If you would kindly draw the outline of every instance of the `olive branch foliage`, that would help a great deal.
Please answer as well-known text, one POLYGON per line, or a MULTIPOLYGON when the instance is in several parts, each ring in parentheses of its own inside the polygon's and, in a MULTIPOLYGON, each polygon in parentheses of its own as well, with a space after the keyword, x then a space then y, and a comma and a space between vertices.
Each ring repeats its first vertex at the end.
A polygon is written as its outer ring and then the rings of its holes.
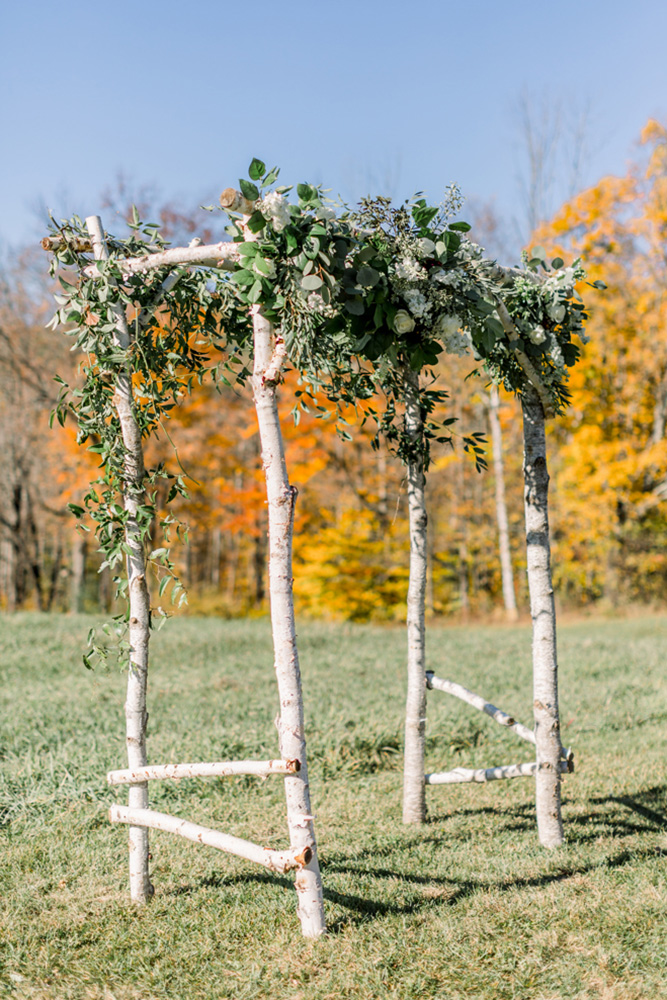
MULTIPOLYGON (((77 216, 51 225, 50 234, 57 238, 50 271, 60 282, 51 327, 63 327, 80 359, 79 380, 71 387, 57 376, 62 388, 52 418, 63 424, 69 414, 77 421, 77 441, 99 457, 100 473, 79 504, 68 505, 78 519, 91 518, 101 551, 122 596, 128 588, 121 567, 130 550, 126 536, 128 517, 121 498, 131 489, 137 492, 136 532, 148 550, 161 529, 168 544, 171 529, 186 538, 187 530, 168 509, 175 496, 187 496, 187 477, 179 462, 175 472, 162 464, 146 471, 141 485, 125 482, 125 449, 114 399, 118 379, 129 374, 132 381, 134 415, 144 439, 167 431, 169 416, 182 398, 205 379, 224 384, 241 384, 250 376, 252 359, 251 307, 259 306, 286 347, 287 361, 300 374, 294 414, 313 409, 321 417, 336 415, 338 432, 345 438, 350 407, 375 424, 374 448, 383 441, 406 463, 418 458, 428 467, 432 443, 452 443, 454 417, 438 421, 434 415, 449 396, 437 383, 439 359, 449 351, 469 354, 495 381, 518 393, 526 386, 526 373, 517 359, 516 347, 529 357, 559 411, 567 404, 567 369, 577 361, 586 311, 573 286, 585 276, 578 260, 567 270, 559 258, 548 264, 540 247, 524 260, 524 272, 502 273, 467 236, 469 224, 451 220, 462 204, 458 189, 452 186, 443 205, 431 207, 420 194, 395 208, 386 197, 364 198, 355 209, 330 203, 320 185, 277 186, 279 171, 254 158, 240 188, 255 210, 242 221, 229 212, 228 234, 239 250, 232 268, 199 267, 127 269, 123 262, 162 251, 167 245, 155 225, 143 222, 134 208, 126 239, 108 237, 109 260, 93 260, 84 223, 77 216), (420 372, 419 401, 423 430, 416 439, 403 429, 406 372, 420 372), (131 338, 128 349, 120 348, 115 335, 119 307, 126 313, 131 338), (512 342, 498 314, 499 301, 506 307, 518 338, 512 342)), ((159 579, 160 598, 171 584, 171 601, 186 600, 166 545, 148 552, 159 579)), ((485 466, 482 433, 461 439, 480 469, 485 466)), ((106 647, 91 634, 84 662, 106 657, 106 647)), ((117 634, 123 647, 124 613, 103 629, 117 634)))

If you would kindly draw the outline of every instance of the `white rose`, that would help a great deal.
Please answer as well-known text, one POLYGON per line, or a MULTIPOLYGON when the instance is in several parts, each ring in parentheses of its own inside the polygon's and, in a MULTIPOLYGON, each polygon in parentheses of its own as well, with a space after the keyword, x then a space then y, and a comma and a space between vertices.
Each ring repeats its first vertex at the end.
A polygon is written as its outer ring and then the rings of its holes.
POLYGON ((427 238, 421 238, 418 242, 424 256, 432 256, 435 251, 435 243, 427 238))
POLYGON ((529 334, 529 338, 533 344, 538 345, 542 344, 546 339, 546 334, 542 326, 538 325, 529 334))
POLYGON ((565 307, 560 303, 554 303, 548 307, 547 311, 551 319, 558 323, 562 322, 565 316, 565 307))
POLYGON ((401 309, 396 314, 394 321, 394 327, 397 333, 402 335, 413 331, 415 327, 415 322, 407 311, 401 309))

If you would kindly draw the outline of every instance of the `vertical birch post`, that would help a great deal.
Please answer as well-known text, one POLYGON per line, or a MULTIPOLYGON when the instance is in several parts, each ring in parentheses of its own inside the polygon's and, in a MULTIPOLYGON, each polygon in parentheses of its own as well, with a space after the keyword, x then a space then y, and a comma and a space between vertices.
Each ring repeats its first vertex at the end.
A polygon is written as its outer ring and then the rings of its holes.
POLYGON ((556 847, 563 843, 564 837, 561 813, 561 788, 560 763, 562 756, 558 702, 556 620, 551 571, 548 513, 548 475, 546 453, 544 409, 536 389, 528 382, 521 395, 523 415, 524 449, 525 510, 528 578, 533 632, 533 682, 535 731, 537 754, 536 789, 536 811, 540 843, 547 847, 556 847))
POLYGON ((311 809, 305 743, 303 703, 293 604, 292 543, 294 512, 297 490, 289 483, 277 405, 276 388, 281 379, 285 348, 283 341, 275 336, 271 324, 263 315, 259 304, 251 308, 254 333, 253 393, 258 422, 268 499, 270 604, 276 673, 280 703, 279 732, 280 754, 283 759, 298 759, 301 764, 299 773, 285 777, 287 816, 291 847, 310 860, 297 874, 295 881, 298 900, 298 914, 305 937, 317 937, 325 932, 322 885, 311 809))
MULTIPOLYGON (((146 576, 146 563, 142 539, 137 517, 137 510, 143 499, 144 465, 141 432, 134 414, 131 372, 128 365, 126 373, 118 377, 115 388, 114 403, 120 422, 125 454, 124 460, 123 504, 128 516, 125 527, 125 539, 128 546, 127 569, 129 588, 129 634, 130 652, 125 710, 126 718, 126 742, 129 769, 147 766, 146 743, 147 712, 146 707, 150 605, 146 576)), ((144 903, 154 892, 149 875, 149 842, 147 828, 129 826, 129 841, 130 894, 133 902, 144 903)), ((85 219, 96 260, 106 260, 109 256, 101 220, 97 215, 85 219)), ((114 340, 121 349, 127 350, 131 341, 124 310, 120 303, 114 307, 117 324, 114 340)), ((148 809, 148 783, 130 786, 128 803, 131 808, 148 809)))
POLYGON ((425 502, 425 483, 423 449, 423 425, 419 395, 419 374, 406 367, 404 380, 405 392, 405 430, 410 442, 411 452, 408 462, 408 498, 410 541, 410 563, 407 605, 407 691, 405 733, 404 770, 403 823, 423 823, 426 817, 424 759, 426 712, 425 605, 427 570, 427 516, 425 502))
POLYGON ((497 386, 491 385, 488 414, 492 440, 495 481, 496 516, 497 521, 499 554, 501 566, 503 596, 507 619, 515 622, 518 617, 512 565, 506 500, 505 496, 504 469, 501 426, 499 416, 499 391, 497 386))

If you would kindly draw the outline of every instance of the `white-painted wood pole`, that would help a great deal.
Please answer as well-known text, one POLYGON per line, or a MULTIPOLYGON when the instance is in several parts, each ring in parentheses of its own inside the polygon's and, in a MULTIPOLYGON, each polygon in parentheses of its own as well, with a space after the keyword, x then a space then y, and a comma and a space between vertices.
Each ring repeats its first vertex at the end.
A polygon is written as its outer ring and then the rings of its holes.
POLYGON ((538 767, 536 771, 536 809, 539 839, 544 846, 555 847, 563 844, 564 836, 561 809, 561 763, 563 756, 559 718, 556 619, 550 560, 550 545, 548 511, 548 476, 545 433, 545 414, 539 394, 531 384, 527 384, 522 393, 524 445, 524 491, 528 577, 533 633, 533 683, 535 730, 538 767))
MULTIPOLYGON (((430 785, 470 782, 481 783, 496 780, 534 776, 537 772, 538 766, 537 762, 506 765, 488 768, 472 769, 458 768, 448 772, 425 774, 425 782, 430 785)), ((559 761, 559 772, 566 773, 570 769, 567 761, 559 761)))
POLYGON ((200 763, 181 763, 161 765, 153 765, 133 770, 127 769, 111 771, 107 774, 108 785, 135 784, 151 780, 178 780, 190 778, 224 777, 242 775, 249 775, 265 778, 271 775, 283 775, 299 773, 300 761, 268 760, 270 761, 235 761, 200 763))
POLYGON ((410 541, 410 561, 407 606, 407 689, 404 744, 403 823, 418 824, 426 820, 424 764, 426 714, 425 645, 425 606, 427 571, 427 515, 425 501, 425 482, 423 452, 423 424, 419 393, 419 374, 406 366, 404 377, 405 405, 405 430, 411 444, 411 452, 407 465, 407 483, 410 541))
MULTIPOLYGON (((114 403, 120 423, 125 455, 124 460, 123 502, 126 513, 125 540, 129 550, 126 559, 129 587, 129 641, 130 647, 126 702, 126 743, 129 768, 135 769, 147 766, 146 743, 147 712, 146 701, 150 623, 150 604, 146 576, 146 563, 143 543, 137 519, 137 509, 144 499, 144 461, 140 428, 134 414, 131 370, 117 378, 114 395, 114 403)), ((130 898, 137 903, 144 903, 153 893, 149 872, 149 845, 147 828, 130 825, 129 835, 130 898)), ((96 259, 105 261, 109 256, 101 220, 97 215, 85 219, 96 259)), ((130 344, 130 336, 123 306, 118 304, 113 308, 117 323, 114 338, 118 346, 126 351, 130 344)), ((143 783, 131 786, 129 793, 130 808, 144 809, 148 808, 148 785, 143 783)))
POLYGON ((301 855, 292 849, 285 851, 278 851, 262 847, 251 842, 172 816, 148 809, 129 808, 119 805, 113 805, 109 812, 110 821, 116 823, 131 823, 144 828, 150 828, 176 834, 194 842, 204 844, 264 866, 270 870, 283 873, 288 871, 301 869, 310 857, 308 848, 301 855))
POLYGON ((499 724, 513 731, 521 738, 534 744, 536 740, 534 732, 485 699, 459 684, 450 680, 438 678, 433 672, 427 671, 426 678, 428 688, 443 691, 456 697, 486 714, 499 724))

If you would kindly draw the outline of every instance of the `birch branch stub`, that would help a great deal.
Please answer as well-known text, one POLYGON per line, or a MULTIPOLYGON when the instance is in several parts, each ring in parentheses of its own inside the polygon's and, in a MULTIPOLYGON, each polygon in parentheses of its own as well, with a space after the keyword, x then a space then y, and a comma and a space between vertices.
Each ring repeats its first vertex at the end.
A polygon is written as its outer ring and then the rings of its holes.
POLYGON ((149 809, 135 809, 113 804, 108 812, 111 823, 127 823, 139 827, 145 827, 175 834, 191 841, 209 846, 259 864, 273 871, 282 873, 303 868, 312 859, 309 849, 299 852, 293 849, 278 851, 262 847, 251 842, 175 817, 149 809))
POLYGON ((486 714, 499 724, 514 731, 519 737, 534 744, 535 740, 534 732, 482 697, 470 691, 462 685, 452 681, 439 678, 431 671, 426 671, 426 678, 427 688, 441 690, 456 697, 486 714))
POLYGON ((235 761, 200 763, 183 763, 148 766, 136 769, 125 769, 108 772, 107 781, 109 785, 136 784, 150 780, 179 780, 185 778, 225 777, 239 775, 251 775, 264 778, 270 775, 281 775, 296 774, 300 769, 300 761, 295 760, 235 761))
MULTIPOLYGON (((425 783, 430 785, 437 784, 449 784, 467 782, 481 783, 496 780, 535 776, 538 768, 537 761, 518 764, 505 765, 489 768, 473 769, 457 768, 448 772, 431 773, 425 775, 425 783)), ((570 769, 568 761, 562 760, 560 764, 561 773, 567 773, 570 769)))

